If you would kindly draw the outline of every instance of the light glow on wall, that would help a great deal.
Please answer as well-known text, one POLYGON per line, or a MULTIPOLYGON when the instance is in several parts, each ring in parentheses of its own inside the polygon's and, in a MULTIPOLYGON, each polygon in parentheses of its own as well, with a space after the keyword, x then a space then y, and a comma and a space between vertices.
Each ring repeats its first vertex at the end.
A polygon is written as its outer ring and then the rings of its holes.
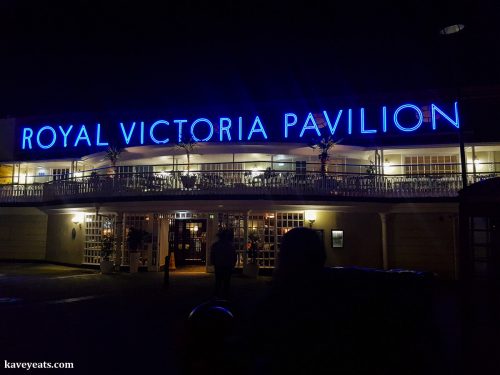
POLYGON ((317 215, 316 216, 316 211, 308 210, 309 211, 305 211, 305 220, 310 221, 316 221, 317 215))
POLYGON ((83 223, 84 219, 84 213, 82 212, 78 212, 74 214, 71 221, 75 224, 79 224, 83 223))

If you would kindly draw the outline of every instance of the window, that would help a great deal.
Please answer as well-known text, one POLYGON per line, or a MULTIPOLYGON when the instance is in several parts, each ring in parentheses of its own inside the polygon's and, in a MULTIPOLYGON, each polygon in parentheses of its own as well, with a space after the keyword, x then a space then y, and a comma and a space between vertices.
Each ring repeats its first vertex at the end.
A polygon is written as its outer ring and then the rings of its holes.
POLYGON ((211 163, 201 164, 201 171, 233 171, 242 170, 243 168, 243 163, 236 162, 234 163, 231 162, 227 163, 211 163))
POLYGON ((145 176, 150 174, 153 173, 153 166, 149 165, 140 165, 138 166, 118 166, 117 169, 118 174, 123 177, 129 176, 135 173, 138 174, 145 176))
POLYGON ((296 161, 295 164, 295 169, 296 175, 298 175, 305 176, 306 174, 307 165, 306 161, 296 161))
POLYGON ((120 177, 126 177, 132 174, 133 174, 134 170, 132 169, 135 167, 131 166, 118 166, 117 168, 117 172, 120 177))
MULTIPOLYGON (((261 268, 275 268, 275 262, 283 235, 292 228, 304 226, 304 212, 264 212, 262 213, 254 213, 248 216, 247 236, 254 233, 258 239, 258 251, 256 255, 256 260, 261 268)), ((245 215, 242 213, 221 214, 219 216, 219 228, 232 228, 234 232, 234 243, 238 257, 237 267, 244 267, 245 252, 249 249, 245 237, 245 215)))
POLYGON ((107 216, 91 214, 85 214, 85 226, 84 251, 83 264, 99 264, 101 259, 101 244, 103 235, 114 235, 115 231, 115 216, 107 216))
POLYGON ((406 156, 404 164, 405 174, 408 177, 433 174, 433 175, 450 174, 454 174, 459 172, 459 166, 458 155, 436 155, 432 156, 429 155, 425 156, 406 156))
POLYGON ((57 168, 52 170, 52 175, 53 181, 61 180, 65 180, 69 178, 69 168, 57 168))

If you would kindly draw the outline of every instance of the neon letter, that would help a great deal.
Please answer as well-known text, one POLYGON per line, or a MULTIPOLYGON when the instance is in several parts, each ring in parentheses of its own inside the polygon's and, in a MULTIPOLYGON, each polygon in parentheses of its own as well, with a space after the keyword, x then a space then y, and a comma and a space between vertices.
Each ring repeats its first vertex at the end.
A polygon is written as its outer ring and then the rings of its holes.
POLYGON ((143 145, 144 143, 144 123, 145 122, 141 121, 141 125, 139 126, 141 126, 140 130, 141 128, 140 135, 140 144, 143 145))
POLYGON ((396 127, 405 132, 412 132, 419 128, 421 125, 423 121, 423 114, 419 107, 415 105, 411 104, 404 104, 397 108, 393 116, 396 127), (399 122, 397 117, 398 117, 399 112, 405 108, 409 108, 413 109, 417 112, 418 120, 416 124, 412 127, 408 128, 402 126, 399 122))
POLYGON ((57 136, 54 128, 50 126, 44 126, 38 131, 37 136, 37 143, 39 147, 43 149, 47 149, 52 147, 56 141, 57 136), (41 133, 45 130, 50 130, 50 131, 52 134, 52 141, 47 145, 42 145, 40 139, 41 133))
POLYGON ((32 149, 32 145, 31 138, 33 136, 33 132, 32 128, 25 128, 27 127, 23 128, 22 146, 22 150, 26 148, 26 141, 28 144, 29 149, 32 149))
POLYGON ((199 118, 192 123, 191 128, 190 130, 192 139, 197 142, 205 142, 210 140, 212 136, 214 131, 213 124, 207 119, 203 118, 199 118), (197 138, 194 134, 194 129, 196 125, 201 122, 206 122, 204 123, 208 124, 210 130, 208 135, 206 138, 202 139, 197 138))
POLYGON ((251 129, 247 138, 247 140, 250 140, 254 132, 259 132, 263 134, 264 139, 267 139, 268 137, 262 124, 260 119, 259 116, 256 116, 256 117, 253 124, 251 129), (256 129, 256 125, 258 124, 259 125, 259 129, 256 129))
POLYGON ((353 109, 349 108, 348 113, 348 134, 352 134, 352 110, 353 109))
MULTIPOLYGON (((70 125, 66 132, 64 130, 62 126, 59 126, 59 129, 63 136, 63 147, 67 148, 67 138, 69 134, 73 127, 73 125, 70 125)), ((99 140, 99 135, 98 138, 99 140)))
POLYGON ((165 144, 169 142, 169 138, 165 138, 164 140, 159 140, 155 138, 154 133, 154 129, 155 129, 157 125, 164 124, 168 126, 169 125, 168 121, 164 120, 159 120, 157 121, 151 125, 150 132, 150 137, 153 142, 157 144, 165 144))
POLYGON ((91 146, 91 142, 88 134, 86 130, 85 125, 81 125, 81 128, 79 133, 75 141, 74 146, 76 148, 80 140, 85 139, 87 142, 88 146, 91 146))
POLYGON ((126 144, 128 145, 130 142, 132 134, 135 128, 136 122, 132 122, 132 124, 129 133, 127 134, 125 130, 124 124, 121 122, 120 121, 120 125, 123 136, 126 144))
POLYGON ((174 123, 178 124, 178 142, 180 143, 182 140, 182 125, 188 121, 186 120, 173 120, 174 123))
POLYGON ((100 123, 97 123, 97 127, 96 142, 96 146, 109 146, 109 143, 104 141, 105 142, 101 142, 100 139, 100 132, 101 134, 100 127, 100 123))
POLYGON ((386 131, 387 133, 387 110, 386 106, 383 106, 382 109, 382 126, 384 134, 386 131))
POLYGON ((339 122, 340 118, 342 114, 343 110, 339 110, 334 124, 333 126, 333 128, 328 115, 326 111, 323 111, 323 113, 331 134, 333 136, 335 132, 339 122))
POLYGON ((220 132, 220 139, 221 143, 223 141, 224 133, 225 132, 227 136, 227 140, 230 141, 231 141, 231 136, 230 132, 231 124, 231 119, 227 118, 220 118, 220 124, 219 128, 220 132), (228 123, 227 124, 225 127, 224 123, 228 123))
POLYGON ((432 129, 435 130, 436 128, 436 112, 437 112, 441 115, 449 122, 458 129, 460 127, 459 120, 458 107, 458 103, 454 101, 455 120, 452 119, 447 115, 439 108, 434 104, 431 104, 432 120, 432 129))
POLYGON ((315 130, 317 135, 320 136, 321 136, 321 134, 314 118, 314 117, 311 112, 310 112, 307 117, 300 134, 299 137, 302 138, 305 131, 308 130, 315 130), (311 121, 312 125, 307 125, 309 121, 310 123, 311 121))
POLYGON ((364 108, 362 108, 360 109, 360 113, 361 121, 360 119, 361 125, 361 134, 372 134, 377 133, 377 130, 375 129, 365 129, 365 121, 364 108))
POLYGON ((242 139, 242 117, 240 117, 242 116, 238 117, 238 140, 241 141, 242 139))
POLYGON ((284 121, 284 125, 285 127, 284 132, 285 138, 288 138, 288 128, 297 124, 297 118, 296 114, 292 113, 285 113, 284 117, 285 117, 284 121), (289 117, 293 118, 293 122, 289 122, 289 117))

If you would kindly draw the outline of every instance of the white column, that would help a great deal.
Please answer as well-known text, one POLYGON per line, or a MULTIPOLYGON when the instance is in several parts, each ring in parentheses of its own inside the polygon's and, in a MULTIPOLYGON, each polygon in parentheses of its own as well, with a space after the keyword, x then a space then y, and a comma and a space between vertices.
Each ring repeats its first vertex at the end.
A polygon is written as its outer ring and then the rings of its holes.
POLYGON ((379 215, 381 219, 382 249, 382 259, 383 269, 386 270, 389 268, 388 255, 387 234, 387 214, 385 213, 379 213, 379 215))
POLYGON ((472 154, 472 158, 473 176, 473 182, 476 182, 476 162, 475 164, 476 158, 475 147, 474 144, 471 148, 472 154))

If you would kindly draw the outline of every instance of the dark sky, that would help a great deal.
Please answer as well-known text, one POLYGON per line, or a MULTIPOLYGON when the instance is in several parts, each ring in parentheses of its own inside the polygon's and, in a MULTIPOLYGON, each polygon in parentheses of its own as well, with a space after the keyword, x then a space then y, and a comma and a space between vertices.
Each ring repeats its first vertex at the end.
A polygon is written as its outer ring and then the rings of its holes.
POLYGON ((383 92, 409 91, 454 86, 456 81, 463 86, 500 85, 500 2, 492 0, 458 1, 372 1, 370 6, 366 1, 165 1, 150 5, 145 1, 125 2, 72 0, 63 2, 2 0, 0 4, 0 116, 20 116, 68 112, 208 106, 224 103, 233 104, 334 96, 368 95, 383 92), (462 22, 467 26, 461 34, 447 38, 439 35, 440 25, 462 22), (452 65, 457 73, 453 82, 452 65))

